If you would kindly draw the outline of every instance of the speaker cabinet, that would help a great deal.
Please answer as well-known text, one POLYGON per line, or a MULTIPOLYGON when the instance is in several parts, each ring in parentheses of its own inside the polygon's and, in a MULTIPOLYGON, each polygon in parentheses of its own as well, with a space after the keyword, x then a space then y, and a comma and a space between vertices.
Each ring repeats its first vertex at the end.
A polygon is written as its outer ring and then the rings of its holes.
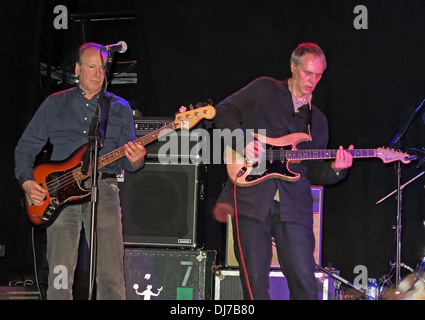
POLYGON ((194 164, 163 164, 156 162, 146 162, 145 167, 135 173, 124 172, 123 180, 119 184, 121 203, 123 227, 123 236, 125 245, 173 247, 189 247, 193 248, 202 244, 204 236, 201 220, 198 216, 199 209, 203 206, 205 195, 205 186, 206 166, 194 164))
MULTIPOLYGON (((322 231, 322 221, 323 199, 323 186, 311 186, 311 192, 313 199, 313 230, 315 238, 315 247, 314 256, 316 264, 321 264, 321 253, 322 231)), ((225 265, 229 267, 238 267, 238 263, 234 251, 233 230, 232 221, 229 215, 227 223, 226 240, 226 248, 225 265)), ((273 254, 271 266, 274 268, 279 266, 277 255, 275 248, 273 245, 273 254)))
POLYGON ((215 251, 203 250, 157 249, 132 249, 126 248, 124 260, 127 300, 212 300, 213 270, 216 255, 215 251))

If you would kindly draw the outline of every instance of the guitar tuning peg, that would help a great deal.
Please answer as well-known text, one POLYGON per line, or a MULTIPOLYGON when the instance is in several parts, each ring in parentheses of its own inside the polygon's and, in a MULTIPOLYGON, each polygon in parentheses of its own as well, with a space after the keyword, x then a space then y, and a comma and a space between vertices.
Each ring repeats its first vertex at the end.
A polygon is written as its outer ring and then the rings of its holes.
POLYGON ((179 112, 182 113, 187 111, 187 108, 185 106, 181 106, 179 109, 179 112))
POLYGON ((194 108, 192 104, 190 104, 189 107, 190 110, 193 110, 194 108))

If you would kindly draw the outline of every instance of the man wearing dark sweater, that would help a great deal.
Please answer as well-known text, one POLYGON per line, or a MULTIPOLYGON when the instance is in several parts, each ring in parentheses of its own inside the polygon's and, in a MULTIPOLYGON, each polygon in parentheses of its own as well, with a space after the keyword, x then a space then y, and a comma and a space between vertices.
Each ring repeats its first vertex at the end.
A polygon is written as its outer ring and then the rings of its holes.
MULTIPOLYGON (((214 213, 219 220, 229 212, 233 216, 235 253, 241 268, 241 278, 245 299, 271 299, 268 290, 270 265, 272 256, 272 239, 274 239, 281 268, 287 279, 291 299, 317 299, 318 293, 317 283, 315 277, 314 244, 311 184, 333 184, 344 178, 347 170, 352 164, 352 156, 340 146, 334 161, 305 161, 299 164, 291 164, 289 170, 300 174, 300 180, 291 183, 280 179, 267 179, 258 184, 246 187, 238 186, 235 192, 234 185, 230 179, 226 183, 214 209, 214 213), (234 206, 236 195, 237 215, 234 206)), ((327 67, 324 53, 316 44, 306 43, 298 46, 292 54, 290 62, 292 77, 284 82, 267 77, 260 77, 218 104, 215 122, 219 129, 241 130, 245 132, 252 130, 266 130, 267 137, 278 138, 293 133, 303 132, 310 135, 310 140, 299 144, 297 149, 323 149, 327 147, 328 139, 328 125, 326 117, 312 102, 312 93, 327 67)), ((245 158, 254 162, 258 161, 265 150, 263 145, 256 139, 245 146, 245 158)))

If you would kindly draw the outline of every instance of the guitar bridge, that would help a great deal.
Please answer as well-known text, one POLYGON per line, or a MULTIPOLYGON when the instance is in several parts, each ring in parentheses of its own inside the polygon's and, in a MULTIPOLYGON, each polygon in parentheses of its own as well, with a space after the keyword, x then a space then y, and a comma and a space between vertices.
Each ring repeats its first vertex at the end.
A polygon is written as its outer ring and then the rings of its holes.
POLYGON ((59 204, 59 202, 57 198, 51 198, 51 201, 49 202, 48 209, 45 213, 50 216, 51 216, 54 211, 58 208, 59 204))

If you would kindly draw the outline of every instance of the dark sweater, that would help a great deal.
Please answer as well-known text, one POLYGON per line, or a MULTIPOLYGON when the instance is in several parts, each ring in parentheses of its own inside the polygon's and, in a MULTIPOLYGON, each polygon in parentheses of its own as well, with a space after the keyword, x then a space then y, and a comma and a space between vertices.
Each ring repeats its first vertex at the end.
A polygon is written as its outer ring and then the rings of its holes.
MULTIPOLYGON (((297 132, 307 132, 307 126, 310 121, 309 111, 307 107, 301 108, 299 112, 294 112, 294 108, 291 94, 288 88, 288 81, 280 81, 267 77, 260 77, 219 103, 216 107, 217 114, 215 118, 216 128, 234 130, 239 129, 246 130, 266 129, 267 137, 276 138, 297 132)), ((276 192, 278 189, 281 205, 281 221, 296 221, 308 225, 313 225, 312 207, 311 184, 334 184, 344 177, 345 173, 337 175, 331 167, 331 161, 308 160, 298 164, 290 164, 290 170, 302 174, 297 182, 288 182, 278 179, 269 179, 251 187, 237 187, 237 204, 238 214, 262 220, 266 218, 273 203, 276 192)), ((328 125, 326 116, 312 104, 311 109, 311 134, 312 140, 298 144, 297 149, 323 149, 327 147, 328 141, 328 125)), ((218 200, 233 205, 234 201, 234 184, 228 179, 218 200)))

